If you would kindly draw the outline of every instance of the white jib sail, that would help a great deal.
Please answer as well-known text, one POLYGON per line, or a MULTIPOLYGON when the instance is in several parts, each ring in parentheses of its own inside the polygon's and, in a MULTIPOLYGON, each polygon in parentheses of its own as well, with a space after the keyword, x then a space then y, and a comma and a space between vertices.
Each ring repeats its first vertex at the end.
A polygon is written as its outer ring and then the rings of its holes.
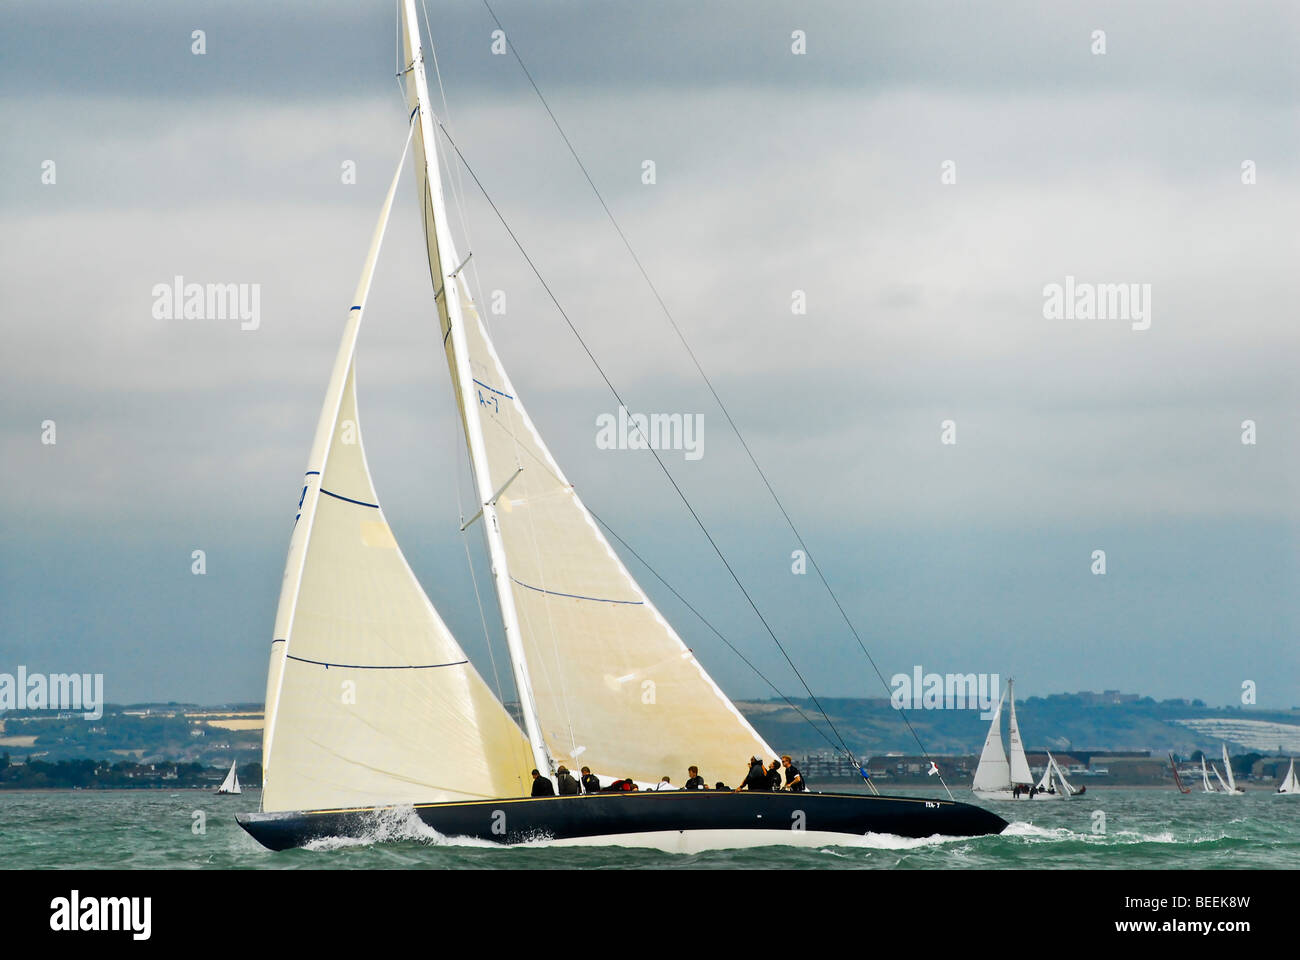
POLYGON ((1001 712, 1008 693, 1005 689, 994 713, 973 780, 972 789, 985 792, 1008 790, 1012 788, 1010 769, 1001 739, 1001 712))
POLYGON ((1010 779, 1013 784, 1028 784, 1033 782, 1016 717, 1014 690, 1014 678, 1008 682, 1008 696, 1010 709, 1009 716, 1009 729, 1008 736, 1010 756, 1010 779))
POLYGON ((1210 782, 1204 756, 1202 755, 1201 761, 1203 784, 1203 791, 1209 793, 1217 792, 1216 790, 1210 782))
POLYGON ((1219 785, 1220 789, 1214 792, 1230 793, 1234 792, 1224 780, 1217 767, 1211 764, 1211 769, 1219 785))
POLYGON ((362 314, 397 184, 395 175, 377 225, 335 363, 315 439, 286 566, 268 675, 262 806, 267 811, 369 806, 523 795, 531 763, 521 732, 486 686, 432 606, 398 548, 378 501, 365 459, 356 409, 354 348, 362 314))
POLYGON ((236 761, 232 760, 232 765, 218 790, 219 793, 239 794, 241 791, 237 775, 236 766, 236 761))
MULTIPOLYGON (((489 544, 508 643, 517 641, 546 751, 560 761, 590 765, 595 772, 652 782, 697 764, 709 779, 740 777, 751 754, 766 758, 775 755, 711 678, 626 569, 546 447, 504 369, 473 302, 445 222, 436 144, 425 141, 423 124, 417 128, 417 158, 427 155, 427 165, 418 164, 432 277, 441 285, 438 303, 448 361, 468 443, 489 544)), ((408 71, 408 103, 415 110, 425 98, 419 89, 420 69, 408 71)), ((419 32, 408 22, 406 57, 413 63, 419 32)))
POLYGON ((1045 766, 1044 771, 1036 786, 1037 791, 1042 791, 1047 790, 1051 783, 1053 764, 1050 752, 1047 755, 1047 762, 1045 766))

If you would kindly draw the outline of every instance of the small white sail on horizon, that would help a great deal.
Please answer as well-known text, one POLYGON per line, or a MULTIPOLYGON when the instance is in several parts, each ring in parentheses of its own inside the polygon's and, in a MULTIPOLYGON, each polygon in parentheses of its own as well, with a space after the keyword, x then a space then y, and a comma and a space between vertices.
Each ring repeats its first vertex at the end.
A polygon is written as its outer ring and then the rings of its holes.
POLYGON ((1043 774, 1036 785, 1036 789, 1040 792, 1049 790, 1052 786, 1053 762, 1050 752, 1047 754, 1048 760, 1044 768, 1043 774))
POLYGON ((1286 795, 1300 795, 1300 782, 1297 778, 1294 758, 1292 758, 1289 767, 1288 771, 1282 782, 1278 787, 1276 793, 1286 795))
POLYGON ((232 760, 231 768, 222 783, 215 793, 222 794, 230 794, 234 795, 241 794, 242 790, 238 779, 236 767, 237 760, 232 760))
POLYGON ((1075 788, 1066 778, 1060 766, 1053 759, 1052 764, 1060 787, 1067 798, 1081 793, 1084 788, 1075 788))

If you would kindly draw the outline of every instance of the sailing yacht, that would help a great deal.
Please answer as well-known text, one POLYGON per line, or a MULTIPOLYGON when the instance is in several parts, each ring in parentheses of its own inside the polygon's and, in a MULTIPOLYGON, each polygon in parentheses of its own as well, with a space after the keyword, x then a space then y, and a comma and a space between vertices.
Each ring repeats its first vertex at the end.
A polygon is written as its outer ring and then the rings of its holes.
POLYGON ((216 791, 217 794, 241 794, 242 792, 239 782, 236 769, 236 761, 232 760, 231 768, 222 783, 216 791))
POLYGON ((1300 794, 1300 780, 1297 779, 1294 763, 1294 758, 1292 758, 1287 773, 1282 782, 1277 788, 1276 793, 1283 795, 1295 795, 1300 794))
POLYGON ((1201 763, 1201 767, 1203 787, 1203 792, 1208 793, 1219 793, 1220 791, 1210 782, 1204 754, 1202 751, 1201 763))
POLYGON ((604 785, 625 777, 648 785, 697 765, 709 779, 736 777, 749 757, 777 756, 718 686, 624 566, 546 446, 502 363, 466 282, 444 202, 439 122, 431 107, 414 0, 402 0, 401 55, 410 130, 370 244, 337 353, 300 493, 271 644, 266 697, 261 811, 238 817, 243 828, 268 848, 283 849, 328 836, 373 836, 377 814, 408 811, 439 833, 510 844, 535 840, 653 846, 678 851, 781 842, 825 844, 876 832, 913 836, 998 834, 1007 823, 990 812, 956 801, 824 793, 663 791, 530 798, 531 772, 588 766, 604 785), (505 710, 444 623, 405 560, 379 502, 364 453, 357 410, 355 354, 359 330, 405 158, 412 147, 435 310, 472 469, 478 512, 461 526, 483 531, 519 705, 519 723, 505 710))
POLYGON ((1214 773, 1223 792, 1232 795, 1243 795, 1245 789, 1237 786, 1228 755, 1226 744, 1221 742, 1224 769, 1226 773, 1226 783, 1216 767, 1214 773))
MULTIPOLYGON (((975 796, 984 800, 1001 800, 1031 799, 1030 790, 1033 779, 1024 750, 1015 710, 1013 678, 1008 681, 1007 687, 995 710, 973 779, 972 790, 975 796), (1010 748, 1010 761, 1004 750, 1001 735, 1001 717, 1003 704, 1009 702, 1009 721, 1008 740, 1010 748)), ((1035 787, 1032 799, 1063 799, 1082 790, 1076 790, 1067 783, 1049 753, 1049 762, 1043 777, 1035 787), (1050 792, 1053 769, 1057 774, 1062 787, 1060 792, 1050 792)))
POLYGON ((1035 799, 1067 799, 1073 796, 1086 793, 1086 787, 1075 788, 1067 779, 1064 773, 1048 750, 1046 764, 1043 775, 1036 786, 1035 799))
POLYGON ((1170 761, 1173 778, 1177 789, 1183 794, 1187 794, 1191 792, 1191 788, 1183 784, 1173 753, 1171 751, 1168 755, 1170 761))

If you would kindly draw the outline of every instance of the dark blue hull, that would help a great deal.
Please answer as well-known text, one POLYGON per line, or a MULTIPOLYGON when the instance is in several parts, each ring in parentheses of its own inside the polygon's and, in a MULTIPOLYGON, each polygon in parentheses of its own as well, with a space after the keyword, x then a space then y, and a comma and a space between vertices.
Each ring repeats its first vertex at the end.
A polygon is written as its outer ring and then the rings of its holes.
MULTIPOLYGON (((1001 817, 967 803, 932 799, 825 793, 674 791, 416 804, 411 808, 422 823, 446 837, 465 837, 507 844, 544 840, 612 844, 672 839, 675 834, 691 840, 704 838, 703 847, 798 841, 804 838, 776 836, 800 831, 825 844, 825 834, 843 835, 846 839, 874 832, 913 838, 935 836, 976 836, 1000 833, 1008 824, 1001 817)), ((342 810, 296 811, 238 815, 238 823, 261 844, 275 851, 297 847, 325 837, 374 837, 379 816, 406 808, 389 807, 342 810)))

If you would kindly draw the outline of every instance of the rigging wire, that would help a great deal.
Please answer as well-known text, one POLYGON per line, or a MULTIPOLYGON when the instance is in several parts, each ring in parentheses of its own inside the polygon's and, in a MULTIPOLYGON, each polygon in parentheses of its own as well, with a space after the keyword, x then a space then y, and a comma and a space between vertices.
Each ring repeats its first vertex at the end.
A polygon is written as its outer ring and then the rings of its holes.
MULTIPOLYGON (((842 618, 882 684, 888 690, 892 690, 831 585, 810 551, 797 527, 742 434, 739 428, 686 339, 670 310, 566 133, 521 57, 514 42, 510 41, 507 45, 569 151, 669 323, 741 445, 751 463, 792 532, 800 548, 811 564, 842 618)), ((925 757, 929 758, 928 752, 905 712, 899 709, 900 715, 925 757)), ((488 0, 481 0, 498 28, 509 36, 488 0)))
MULTIPOLYGON (((841 749, 856 762, 852 751, 794 663, 767 620, 725 556, 705 524, 657 452, 642 434, 645 445, 701 530, 722 563, 809 696, 840 743, 841 749)), ((618 391, 516 235, 445 126, 439 121, 439 127, 521 254, 620 406, 631 410, 618 391)))

